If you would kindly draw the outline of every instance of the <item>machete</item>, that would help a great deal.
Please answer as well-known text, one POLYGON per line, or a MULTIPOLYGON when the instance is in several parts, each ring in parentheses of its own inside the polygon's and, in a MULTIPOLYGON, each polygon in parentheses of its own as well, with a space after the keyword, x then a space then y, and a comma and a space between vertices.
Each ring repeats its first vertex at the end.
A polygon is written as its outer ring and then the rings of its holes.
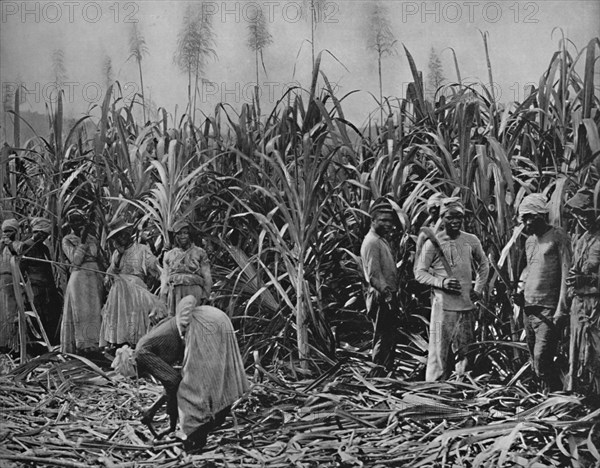
POLYGON ((441 246, 439 242, 432 229, 427 227, 422 227, 420 230, 427 238, 438 252, 443 265, 446 272, 449 278, 452 278, 453 276, 452 270, 450 265, 446 258, 441 246))

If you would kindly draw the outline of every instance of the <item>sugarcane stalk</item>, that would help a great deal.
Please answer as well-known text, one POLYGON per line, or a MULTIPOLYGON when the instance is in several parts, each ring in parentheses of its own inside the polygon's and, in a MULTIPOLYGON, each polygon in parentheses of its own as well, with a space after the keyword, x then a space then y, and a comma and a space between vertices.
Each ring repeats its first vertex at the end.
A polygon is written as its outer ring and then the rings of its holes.
POLYGON ((19 269, 20 280, 24 286, 24 290, 28 298, 31 309, 35 317, 40 328, 41 333, 48 351, 52 351, 52 345, 51 345, 44 327, 40 316, 35 306, 34 301, 34 296, 32 288, 30 283, 24 279, 22 273, 19 269))
POLYGON ((15 455, 0 453, 0 459, 27 462, 34 463, 38 466, 45 465, 52 465, 64 467, 69 468, 86 468, 90 465, 87 464, 58 459, 41 457, 37 457, 21 455, 15 455))
POLYGON ((19 281, 20 273, 20 269, 15 256, 14 255, 10 257, 10 262, 12 273, 12 279, 13 289, 17 306, 19 331, 19 355, 21 364, 25 363, 27 358, 26 351, 26 343, 27 339, 26 332, 26 324, 25 307, 19 281))

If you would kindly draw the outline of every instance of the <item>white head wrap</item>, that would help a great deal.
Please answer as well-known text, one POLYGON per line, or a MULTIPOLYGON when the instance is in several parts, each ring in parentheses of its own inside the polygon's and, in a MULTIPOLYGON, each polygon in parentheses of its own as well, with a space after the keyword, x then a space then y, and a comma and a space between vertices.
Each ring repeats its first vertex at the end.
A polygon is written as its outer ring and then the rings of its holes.
POLYGON ((464 206, 460 197, 449 197, 443 199, 441 204, 440 211, 440 216, 447 212, 451 210, 460 212, 460 213, 464 214, 465 210, 464 206))
POLYGON ((9 218, 11 219, 6 219, 2 224, 1 229, 2 227, 2 231, 10 229, 17 231, 18 231, 19 227, 19 224, 17 220, 13 218, 9 218))
POLYGON ((44 232, 50 234, 52 230, 52 226, 50 221, 49 220, 45 218, 38 217, 32 219, 31 224, 32 232, 44 232))
POLYGON ((524 215, 529 214, 537 215, 542 214, 547 214, 549 210, 546 199, 542 194, 538 193, 534 193, 529 195, 524 198, 519 206, 518 212, 521 219, 524 215))

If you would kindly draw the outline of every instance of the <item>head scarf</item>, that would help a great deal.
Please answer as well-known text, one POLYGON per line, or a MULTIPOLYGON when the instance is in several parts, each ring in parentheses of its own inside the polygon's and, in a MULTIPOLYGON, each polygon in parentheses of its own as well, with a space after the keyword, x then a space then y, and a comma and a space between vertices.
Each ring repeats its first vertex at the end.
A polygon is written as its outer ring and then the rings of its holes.
POLYGON ((191 320, 192 313, 196 306, 197 302, 196 298, 192 295, 188 295, 181 299, 177 305, 176 310, 176 324, 180 334, 183 338, 191 320))
POLYGON ((459 212, 464 215, 465 211, 465 208, 460 197, 449 197, 443 199, 441 203, 440 211, 440 215, 444 215, 446 213, 450 211, 455 211, 459 212))
POLYGON ((566 202, 566 206, 572 209, 575 209, 583 211, 594 211, 594 192, 587 188, 582 188, 577 191, 575 195, 566 202))
POLYGON ((394 209, 388 199, 384 197, 380 197, 374 201, 370 207, 369 212, 371 218, 374 218, 376 214, 381 213, 394 213, 394 209))
POLYGON ((43 232, 49 234, 52 232, 52 226, 50 221, 45 218, 37 217, 32 219, 31 224, 32 232, 43 232))
POLYGON ((17 232, 19 228, 19 224, 17 220, 13 218, 9 218, 11 219, 7 219, 3 222, 1 227, 3 231, 11 229, 17 232))
POLYGON ((427 201, 427 209, 429 212, 432 208, 437 207, 441 207, 442 200, 446 197, 441 193, 435 193, 434 195, 430 196, 428 200, 427 201))
POLYGON ((522 221, 522 217, 527 214, 538 215, 543 215, 548 213, 549 209, 547 204, 546 199, 543 194, 538 193, 527 195, 523 200, 520 205, 518 210, 519 214, 519 217, 522 221))

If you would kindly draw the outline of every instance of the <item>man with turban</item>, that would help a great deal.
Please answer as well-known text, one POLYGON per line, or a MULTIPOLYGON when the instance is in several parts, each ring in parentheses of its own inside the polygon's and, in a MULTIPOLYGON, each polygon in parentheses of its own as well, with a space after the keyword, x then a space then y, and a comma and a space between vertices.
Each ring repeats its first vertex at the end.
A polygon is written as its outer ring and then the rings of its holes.
POLYGON ((17 346, 18 330, 18 316, 16 298, 14 289, 11 259, 14 255, 20 254, 23 244, 16 239, 19 231, 19 223, 15 218, 5 219, 1 226, 2 232, 0 238, 0 350, 5 351, 16 350, 17 346))
POLYGON ((442 200, 440 212, 445 228, 427 239, 417 260, 416 279, 421 283, 432 287, 434 291, 430 323, 430 336, 426 374, 426 381, 446 380, 451 374, 452 353, 454 354, 456 373, 461 374, 468 370, 471 359, 468 353, 468 345, 474 342, 475 310, 474 302, 480 299, 489 274, 489 263, 478 238, 461 230, 465 209, 459 197, 453 197, 442 200), (472 265, 478 266, 475 273, 472 265), (473 276, 476 282, 473 287, 473 276))
POLYGON ((562 386, 557 370, 553 367, 553 363, 559 338, 559 328, 567 314, 567 286, 566 282, 571 262, 571 251, 569 238, 563 230, 548 224, 548 208, 545 196, 537 193, 525 197, 519 207, 519 217, 524 227, 523 232, 528 236, 525 246, 527 264, 526 271, 521 275, 524 283, 524 317, 527 341, 535 374, 540 380, 545 391, 553 391, 560 390, 562 386))
POLYGON ((60 297, 57 290, 51 263, 52 258, 49 248, 44 242, 50 235, 52 231, 52 225, 48 219, 37 217, 31 220, 32 237, 24 241, 23 255, 30 258, 22 260, 22 269, 29 281, 33 292, 33 304, 40 317, 50 343, 54 345, 58 344, 60 339, 59 332, 60 312, 62 308, 60 297), (44 261, 35 261, 34 257, 44 261))
POLYGON ((395 214, 392 206, 386 198, 380 198, 373 203, 370 210, 371 226, 361 245, 361 255, 364 276, 368 286, 366 297, 367 316, 374 322, 374 331, 372 353, 372 360, 378 366, 372 371, 372 376, 380 376, 387 372, 393 371, 396 340, 395 322, 398 311, 397 291, 398 287, 398 277, 395 259, 387 239, 395 225, 395 214))
POLYGON ((568 293, 571 299, 570 316, 570 356, 567 390, 578 391, 600 397, 600 224, 594 202, 594 193, 590 190, 584 187, 565 203, 584 232, 574 243, 573 262, 566 281, 569 288, 568 293))

